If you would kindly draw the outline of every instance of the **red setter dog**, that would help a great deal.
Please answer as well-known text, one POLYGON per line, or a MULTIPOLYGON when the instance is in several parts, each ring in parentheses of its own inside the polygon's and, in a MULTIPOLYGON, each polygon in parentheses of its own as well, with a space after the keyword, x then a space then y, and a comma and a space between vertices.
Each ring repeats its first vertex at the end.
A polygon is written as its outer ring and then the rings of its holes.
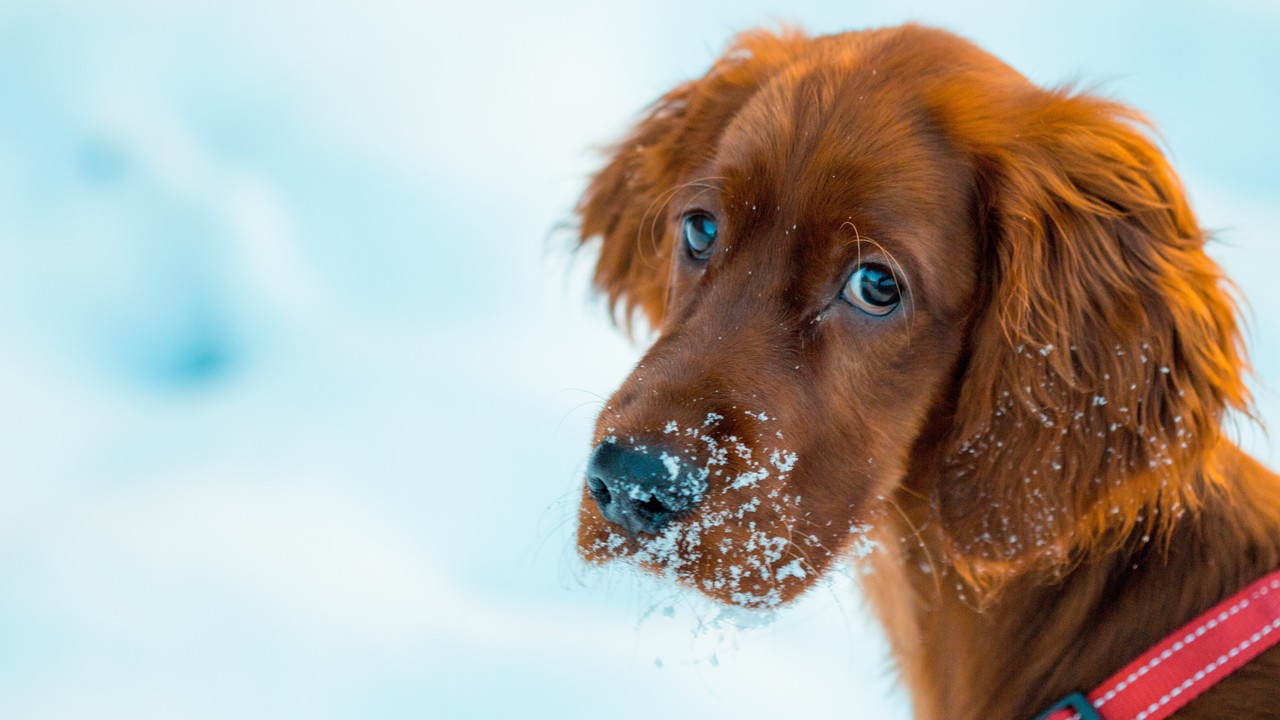
MULTIPOLYGON (((706 74, 663 95, 593 180, 580 205, 582 239, 601 239, 595 283, 628 318, 637 309, 660 335, 600 415, 580 509, 579 550, 592 563, 624 558, 725 603, 752 608, 777 606, 802 593, 843 553, 866 565, 863 585, 884 625, 919 718, 1027 719, 1069 692, 1091 689, 1166 635, 1280 564, 1280 480, 1223 437, 1224 413, 1250 410, 1234 306, 1176 176, 1131 109, 1085 94, 1040 88, 972 44, 941 31, 909 26, 814 38, 791 32, 744 34, 706 74)), ((1280 652, 1270 650, 1185 707, 1179 718, 1280 717, 1280 652)))

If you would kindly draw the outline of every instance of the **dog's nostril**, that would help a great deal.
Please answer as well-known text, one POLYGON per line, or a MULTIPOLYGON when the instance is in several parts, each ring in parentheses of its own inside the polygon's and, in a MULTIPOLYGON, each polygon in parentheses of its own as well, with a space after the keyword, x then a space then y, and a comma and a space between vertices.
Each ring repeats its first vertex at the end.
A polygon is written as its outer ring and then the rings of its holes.
POLYGON ((588 490, 598 504, 602 507, 609 505, 612 499, 610 491, 604 481, 596 477, 588 477, 588 490))
POLYGON ((638 509, 651 516, 657 516, 670 511, 667 506, 655 497, 651 497, 639 504, 638 509))

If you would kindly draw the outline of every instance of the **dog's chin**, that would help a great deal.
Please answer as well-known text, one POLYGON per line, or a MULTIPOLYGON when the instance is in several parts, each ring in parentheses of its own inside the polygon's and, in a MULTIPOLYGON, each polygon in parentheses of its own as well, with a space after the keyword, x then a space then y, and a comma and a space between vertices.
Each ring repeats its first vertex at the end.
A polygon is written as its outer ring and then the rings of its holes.
POLYGON ((794 540, 798 535, 794 527, 783 525, 774 526, 753 522, 729 523, 715 514, 698 513, 672 521, 656 534, 627 535, 621 528, 606 521, 585 504, 581 510, 578 534, 578 551, 586 562, 598 565, 621 562, 698 592, 723 605, 755 611, 773 610, 792 602, 815 584, 831 563, 831 555, 814 543, 812 547, 802 547, 794 540))

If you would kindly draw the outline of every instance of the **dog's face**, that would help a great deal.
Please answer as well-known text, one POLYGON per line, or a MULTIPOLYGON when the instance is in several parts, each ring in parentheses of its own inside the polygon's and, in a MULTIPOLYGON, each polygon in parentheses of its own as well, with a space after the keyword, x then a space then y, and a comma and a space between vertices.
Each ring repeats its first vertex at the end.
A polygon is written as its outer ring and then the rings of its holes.
MULTIPOLYGON (((994 448, 977 459, 973 449, 1009 422, 1043 426, 1044 404, 1059 403, 1052 415, 1076 413, 1081 378, 1098 390, 1124 389, 1140 371, 1146 392, 1175 392, 1177 379, 1127 368, 1090 367, 1094 355, 1062 337, 1072 329, 1038 323, 1040 273, 1077 271, 1073 267, 1008 268, 1019 249, 1001 248, 1000 227, 1016 221, 1065 227, 1053 214, 1058 200, 1036 188, 1010 187, 1019 159, 1006 149, 978 148, 977 134, 991 131, 982 103, 1019 101, 1006 91, 1043 93, 978 49, 942 33, 910 29, 822 38, 746 36, 706 77, 670 92, 597 178, 582 205, 584 237, 604 236, 596 282, 616 301, 641 309, 661 334, 600 415, 579 514, 579 549, 589 560, 631 559, 727 603, 764 608, 792 599, 863 535, 921 458, 935 455, 952 480, 924 488, 964 553, 1006 561, 1020 550, 989 539, 992 518, 974 506, 1002 490, 964 481, 979 465, 1054 464, 1044 445, 1015 457, 994 448), (954 92, 965 72, 982 92, 954 92), (971 360, 976 348, 993 359, 971 360)), ((1115 336, 1136 345, 1152 321, 1140 301, 1100 303, 1115 336)), ((1171 407, 1135 408, 1124 427, 1170 423, 1171 407)), ((1052 545, 1077 528, 1074 515, 1064 522, 1032 518, 1052 545)), ((1115 424, 1112 411, 1094 403, 1087 422, 1115 424)), ((1029 239, 1005 238, 1003 243, 1050 243, 1043 232, 1029 239)), ((1072 487, 1043 494, 1069 504, 1072 487)), ((1037 494, 1051 515, 1071 512, 1037 494)), ((1064 439, 1055 429, 1048 437, 1062 451, 1064 439)))
POLYGON ((922 420, 956 361, 975 282, 972 172, 910 109, 910 99, 837 68, 820 67, 801 82, 771 85, 746 102, 691 176, 670 188, 671 195, 652 222, 664 225, 654 233, 674 240, 660 337, 600 415, 588 497, 582 506, 580 542, 592 558, 634 553, 722 600, 754 606, 788 599, 819 574, 899 479, 922 420), (645 468, 679 494, 645 507, 655 493, 645 468), (881 153, 880 142, 897 146, 893 155, 881 153))

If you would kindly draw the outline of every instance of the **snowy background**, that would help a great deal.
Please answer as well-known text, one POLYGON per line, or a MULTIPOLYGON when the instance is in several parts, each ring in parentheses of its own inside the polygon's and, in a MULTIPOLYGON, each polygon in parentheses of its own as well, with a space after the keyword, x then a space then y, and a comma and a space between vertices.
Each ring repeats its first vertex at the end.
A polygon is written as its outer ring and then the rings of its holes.
MULTIPOLYGON (((573 514, 594 411, 639 356, 585 293, 589 257, 569 258, 562 224, 600 156, 592 149, 618 138, 644 105, 675 83, 703 72, 734 31, 783 20, 819 33, 917 19, 965 33, 1043 84, 1079 78, 1145 110, 1157 121, 1203 221, 1223 240, 1214 250, 1253 303, 1252 340, 1263 417, 1279 420, 1280 342, 1280 148, 1280 6, 1272 2, 1072 2, 1050 11, 1029 3, 787 3, 401 2, 0 0, 0 718, 647 718, 906 717, 907 703, 890 678, 883 646, 848 577, 837 577, 765 627, 738 631, 695 600, 624 572, 584 572, 572 549, 573 514)), ((1246 432, 1246 445, 1275 467, 1277 442, 1246 432)))

